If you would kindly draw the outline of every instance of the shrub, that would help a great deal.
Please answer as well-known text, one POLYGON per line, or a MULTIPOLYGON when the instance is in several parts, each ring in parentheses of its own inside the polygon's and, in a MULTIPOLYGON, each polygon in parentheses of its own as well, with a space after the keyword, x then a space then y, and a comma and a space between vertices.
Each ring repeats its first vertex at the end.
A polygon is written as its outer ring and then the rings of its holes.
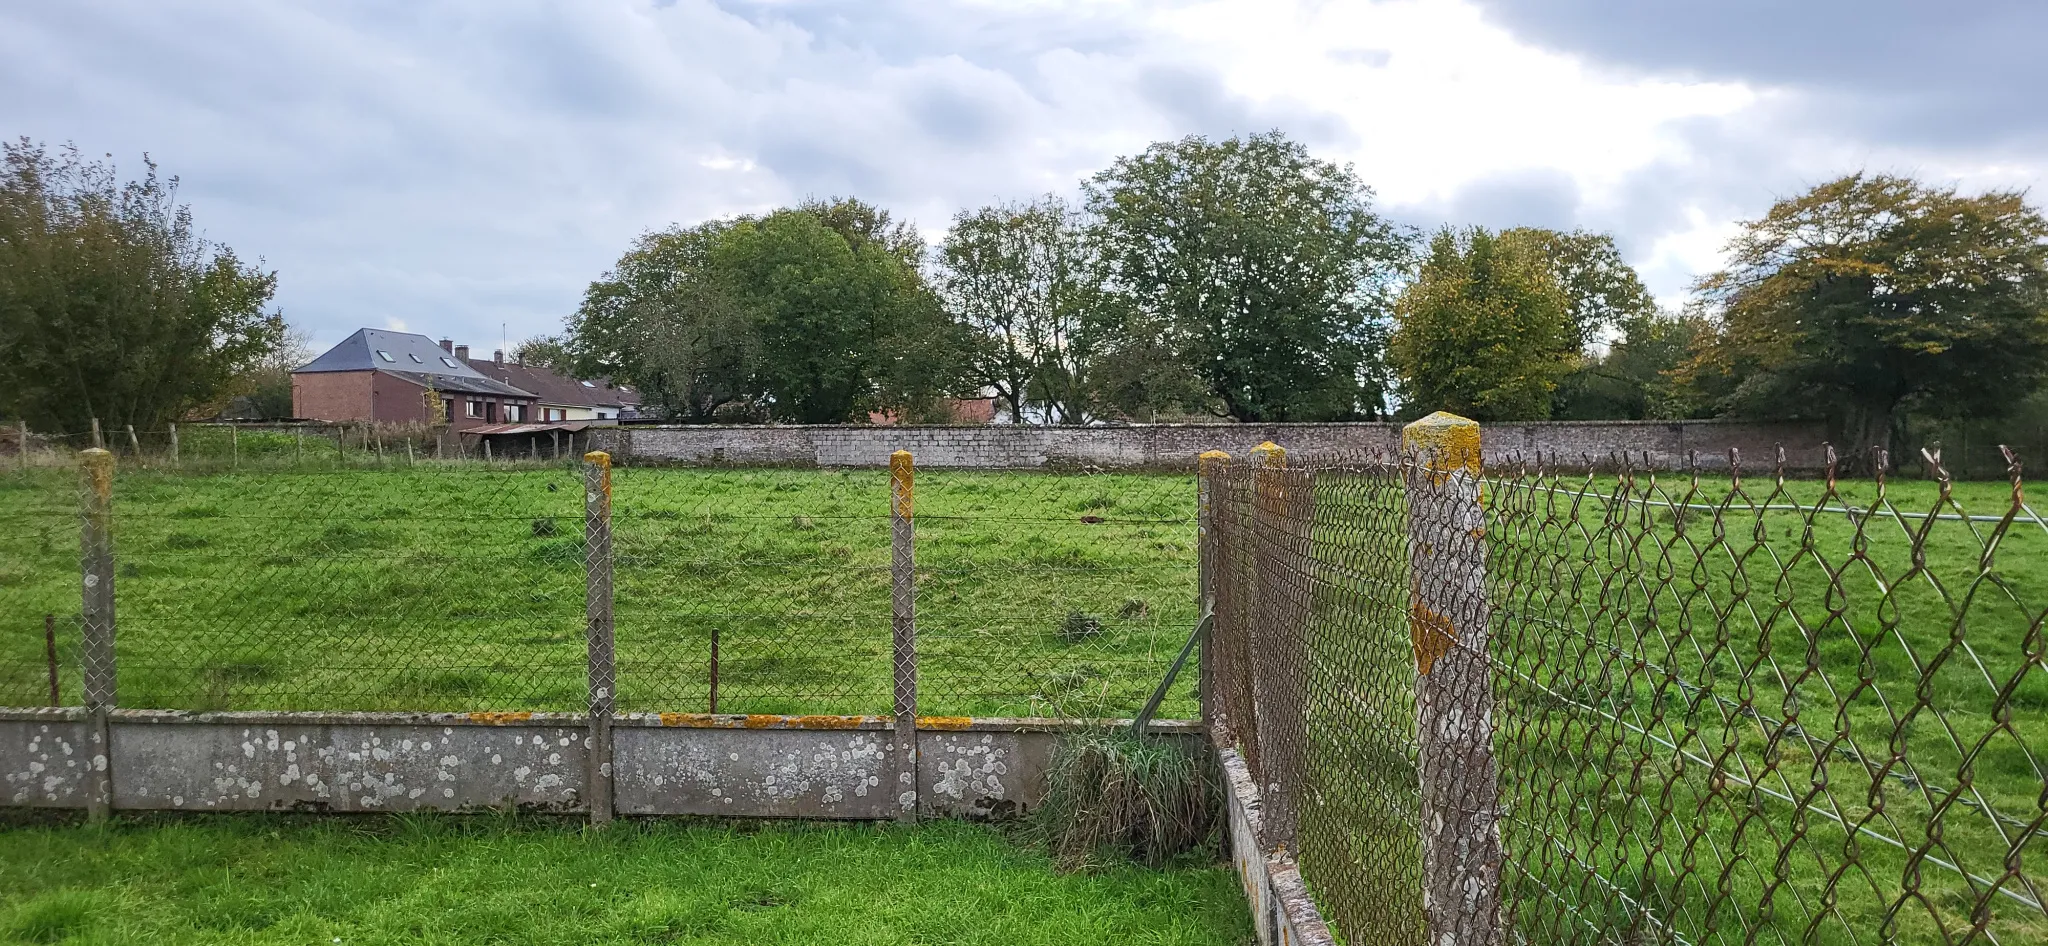
POLYGON ((1195 751, 1177 741, 1135 736, 1123 730, 1075 733, 1061 739, 1048 772, 1047 796, 1030 821, 1030 829, 1062 869, 1075 870, 1099 865, 1110 859, 1126 858, 1157 867, 1209 845, 1218 821, 1219 799, 1207 762, 1195 751))

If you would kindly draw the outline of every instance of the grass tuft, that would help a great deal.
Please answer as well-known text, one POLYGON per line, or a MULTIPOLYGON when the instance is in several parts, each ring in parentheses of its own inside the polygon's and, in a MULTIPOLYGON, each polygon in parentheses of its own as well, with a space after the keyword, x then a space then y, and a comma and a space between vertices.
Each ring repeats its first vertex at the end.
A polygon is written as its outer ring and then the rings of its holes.
POLYGON ((1156 868, 1211 847, 1218 821, 1219 795, 1205 761, 1176 741, 1139 738, 1121 730, 1076 733, 1062 739, 1049 769, 1046 799, 1032 816, 1029 828, 1064 871, 1099 867, 1125 858, 1156 868))

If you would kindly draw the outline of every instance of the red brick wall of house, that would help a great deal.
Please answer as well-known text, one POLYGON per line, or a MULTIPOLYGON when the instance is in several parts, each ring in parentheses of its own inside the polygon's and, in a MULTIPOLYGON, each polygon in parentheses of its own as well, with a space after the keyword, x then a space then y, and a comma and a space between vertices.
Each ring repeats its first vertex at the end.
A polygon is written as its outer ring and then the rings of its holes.
POLYGON ((295 417, 326 421, 352 421, 372 419, 373 371, 354 372, 323 372, 293 375, 293 412, 295 417))

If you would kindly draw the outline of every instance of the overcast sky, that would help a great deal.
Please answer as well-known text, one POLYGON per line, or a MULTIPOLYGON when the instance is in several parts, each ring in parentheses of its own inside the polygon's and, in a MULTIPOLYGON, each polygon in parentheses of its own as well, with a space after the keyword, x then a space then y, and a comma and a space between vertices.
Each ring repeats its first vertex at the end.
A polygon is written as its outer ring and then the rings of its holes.
POLYGON ((1157 139, 1283 129, 1325 158, 1354 163, 1386 212, 1405 223, 1576 226, 1610 231, 1666 303, 1678 303, 1691 276, 1713 267, 1734 223, 1809 185, 1856 168, 1905 172, 1967 188, 2036 188, 2048 174, 2048 2, 2028 0, 1473 0, 1132 2, 948 0, 506 0, 285 3, 273 0, 0 0, 0 133, 106 153, 133 169, 145 151, 176 176, 206 233, 279 271, 278 306, 325 347, 361 325, 451 335, 480 349, 557 329, 582 292, 641 231, 821 197, 854 194, 913 220, 933 239, 959 208, 1075 190, 1078 179, 1157 139))

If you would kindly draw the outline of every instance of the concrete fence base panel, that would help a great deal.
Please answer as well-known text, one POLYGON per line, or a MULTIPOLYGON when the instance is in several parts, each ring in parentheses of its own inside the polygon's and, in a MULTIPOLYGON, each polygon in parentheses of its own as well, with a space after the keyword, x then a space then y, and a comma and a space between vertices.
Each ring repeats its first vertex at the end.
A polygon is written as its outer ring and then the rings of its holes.
MULTIPOLYGON (((1401 426, 1393 423, 1289 423, 1281 424, 1157 424, 1094 427, 982 426, 636 426, 592 429, 591 444, 625 463, 824 467, 886 467, 893 451, 910 450, 920 467, 1010 469, 1194 469, 1199 453, 1216 450, 1242 456, 1264 441, 1281 445, 1297 463, 1399 451, 1401 426)), ((1813 422, 1619 421, 1498 423, 1486 425, 1483 451, 1490 466, 1544 458, 1567 468, 1607 463, 1618 450, 1633 464, 1666 470, 1683 469, 1694 460, 1702 470, 1727 470, 1730 449, 1738 450, 1745 470, 1769 471, 1783 447, 1788 471, 1809 472, 1824 469, 1824 427, 1813 422)))
MULTIPOLYGON (((541 812, 587 812, 589 728, 583 713, 195 713, 116 709, 110 715, 115 810, 390 812, 514 807, 541 812)), ((619 716, 613 724, 613 804, 618 814, 876 820, 897 818, 892 723, 888 717, 711 716, 700 714, 636 714, 619 716)), ((1043 798, 1047 771, 1060 733, 1107 721, 930 718, 921 722, 917 736, 921 815, 1002 820, 1026 813, 1043 798)), ((92 775, 88 717, 81 708, 0 710, 0 803, 22 807, 85 808, 92 775)), ((1162 721, 1153 730, 1191 740, 1202 738, 1195 723, 1162 721)))
POLYGON ((1241 755, 1231 748, 1218 748, 1217 756, 1223 790, 1230 854, 1253 918, 1257 942, 1263 946, 1334 946, 1335 940, 1309 893, 1295 861, 1284 850, 1268 853, 1264 840, 1264 815, 1261 794, 1241 755))

